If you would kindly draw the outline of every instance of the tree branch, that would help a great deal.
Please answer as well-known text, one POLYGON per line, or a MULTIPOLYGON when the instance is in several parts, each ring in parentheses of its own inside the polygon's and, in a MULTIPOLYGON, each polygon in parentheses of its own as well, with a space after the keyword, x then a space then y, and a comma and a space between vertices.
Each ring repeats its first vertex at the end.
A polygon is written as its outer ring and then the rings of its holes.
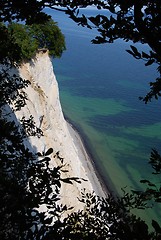
POLYGON ((143 21, 143 14, 142 12, 143 4, 142 0, 135 0, 134 7, 134 19, 136 26, 136 27, 143 37, 144 37, 148 44, 151 48, 151 49, 157 53, 160 63, 161 61, 161 44, 157 39, 159 38, 153 33, 155 32, 151 32, 145 25, 143 21))

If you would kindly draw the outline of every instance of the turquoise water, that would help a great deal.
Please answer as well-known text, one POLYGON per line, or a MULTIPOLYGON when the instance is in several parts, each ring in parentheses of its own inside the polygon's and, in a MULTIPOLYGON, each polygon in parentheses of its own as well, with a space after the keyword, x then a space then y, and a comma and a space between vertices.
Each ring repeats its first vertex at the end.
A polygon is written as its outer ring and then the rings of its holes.
MULTIPOLYGON (((93 45, 89 42, 95 35, 95 31, 91 31, 76 25, 66 16, 59 12, 54 12, 53 17, 60 27, 66 38, 67 50, 59 60, 55 59, 53 61, 54 70, 59 84, 61 102, 65 116, 75 125, 81 134, 90 153, 95 161, 96 166, 103 178, 105 182, 111 190, 120 194, 122 186, 128 189, 139 189, 143 187, 139 182, 140 179, 147 179, 155 180, 150 167, 147 163, 150 155, 151 148, 155 148, 159 149, 161 140, 161 110, 160 112, 161 101, 154 101, 146 105, 137 98, 144 96, 147 92, 149 88, 148 83, 156 78, 156 72, 154 67, 145 67, 143 62, 134 59, 124 50, 129 48, 130 43, 126 43, 119 41, 113 44, 97 45, 93 45)), ((155 210, 139 214, 142 215, 150 222, 150 218, 160 221, 160 210, 155 210)), ((147 46, 143 46, 138 45, 138 48, 147 49, 147 46)), ((90 10, 92 14, 95 13, 90 10)))

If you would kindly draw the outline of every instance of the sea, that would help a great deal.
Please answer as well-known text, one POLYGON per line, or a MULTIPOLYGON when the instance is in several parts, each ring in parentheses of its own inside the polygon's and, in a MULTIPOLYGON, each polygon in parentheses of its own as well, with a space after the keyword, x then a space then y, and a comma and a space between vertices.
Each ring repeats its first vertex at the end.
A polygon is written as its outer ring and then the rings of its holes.
MULTIPOLYGON (((65 37, 66 43, 66 50, 60 59, 53 58, 53 66, 59 86, 61 104, 66 119, 72 123, 79 133, 82 138, 88 152, 100 176, 110 191, 114 194, 122 195, 123 191, 140 190, 145 188, 145 184, 139 182, 140 180, 147 179, 156 183, 160 183, 161 179, 152 173, 153 170, 148 162, 152 148, 160 150, 161 140, 161 99, 155 100, 147 104, 140 100, 139 97, 144 97, 150 89, 149 83, 157 78, 157 66, 150 66, 146 67, 144 60, 137 60, 125 51, 134 43, 121 40, 117 40, 111 44, 92 44, 91 41, 98 33, 96 29, 91 30, 85 27, 79 26, 63 12, 46 9, 46 12, 50 14, 57 23, 65 37)), ((153 219, 161 223, 161 209, 158 204, 151 209, 145 210, 134 210, 134 213, 143 218, 149 225, 153 219)), ((89 16, 93 16, 101 12, 93 8, 83 9, 83 14, 89 16)), ((141 51, 149 52, 148 45, 137 44, 136 47, 141 51)), ((100 14, 109 14, 104 11, 100 14)))

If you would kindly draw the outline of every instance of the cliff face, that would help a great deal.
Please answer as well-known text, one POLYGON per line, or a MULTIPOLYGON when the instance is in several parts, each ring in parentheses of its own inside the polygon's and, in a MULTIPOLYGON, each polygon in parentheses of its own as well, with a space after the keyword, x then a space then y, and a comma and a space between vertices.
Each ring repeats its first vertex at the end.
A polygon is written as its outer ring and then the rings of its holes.
MULTIPOLYGON (((95 184, 97 180, 90 172, 89 167, 88 157, 85 152, 83 146, 80 142, 79 136, 75 132, 69 125, 65 120, 62 111, 59 99, 59 95, 58 86, 56 79, 54 75, 53 68, 51 61, 47 53, 42 53, 40 52, 35 58, 28 63, 23 64, 19 69, 20 76, 25 79, 27 79, 32 83, 26 90, 27 95, 28 97, 27 104, 21 111, 16 114, 19 119, 23 116, 29 117, 31 115, 33 116, 36 123, 36 126, 41 128, 44 134, 44 136, 39 139, 35 137, 30 137, 30 142, 33 148, 37 151, 41 152, 50 148, 54 148, 54 154, 59 151, 62 158, 64 158, 65 167, 69 172, 64 174, 69 177, 78 177, 83 178, 89 181, 82 181, 82 184, 74 183, 73 185, 69 184, 63 184, 61 194, 61 202, 70 206, 75 206, 74 210, 82 208, 81 203, 77 200, 80 195, 81 189, 86 188, 87 192, 92 192, 95 188, 95 184)), ((56 165, 60 163, 55 162, 55 158, 53 158, 52 163, 56 165)))

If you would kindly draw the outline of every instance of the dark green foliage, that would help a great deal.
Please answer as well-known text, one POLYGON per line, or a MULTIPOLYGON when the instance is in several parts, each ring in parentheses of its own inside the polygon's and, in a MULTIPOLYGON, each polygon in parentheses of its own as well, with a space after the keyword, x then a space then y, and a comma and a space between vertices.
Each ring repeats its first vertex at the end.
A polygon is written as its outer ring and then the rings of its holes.
POLYGON ((20 63, 24 60, 29 60, 34 57, 36 53, 39 48, 44 48, 49 51, 50 55, 56 57, 60 57, 62 53, 65 49, 65 42, 64 37, 57 25, 53 20, 49 20, 42 24, 24 25, 13 22, 8 24, 7 26, 0 22, 0 33, 1 37, 0 42, 1 47, 0 50, 0 63, 5 64, 12 64, 12 65, 20 63))
MULTIPOLYGON (((0 37, 1 35, 0 42, 0 63, 4 63, 7 62, 8 57, 10 61, 12 61, 11 57, 13 49, 17 49, 15 48, 18 47, 10 38, 8 34, 8 31, 5 25, 1 23, 0 24, 0 37)), ((17 58, 16 54, 17 55, 19 56, 19 52, 18 52, 14 50, 14 59, 18 59, 17 58)))
POLYGON ((8 32, 10 36, 17 45, 20 53, 20 60, 26 60, 30 59, 35 55, 38 48, 38 44, 36 40, 33 38, 31 33, 26 25, 24 25, 16 23, 10 23, 8 26, 8 32))
POLYGON ((7 29, 10 39, 17 45, 18 49, 19 57, 19 61, 26 60, 28 60, 35 56, 36 53, 39 48, 43 48, 44 49, 49 50, 50 55, 54 56, 55 57, 60 57, 62 53, 65 49, 65 44, 64 37, 56 24, 53 20, 51 20, 44 23, 45 24, 40 24, 24 25, 16 23, 11 23, 9 24, 7 29))
POLYGON ((42 48, 49 49, 49 53, 55 57, 60 57, 62 53, 65 49, 65 44, 64 37, 61 32, 59 28, 57 27, 56 23, 51 20, 46 23, 42 24, 35 24, 31 25, 30 29, 34 39, 36 39, 36 41, 38 45, 39 48, 42 48))

